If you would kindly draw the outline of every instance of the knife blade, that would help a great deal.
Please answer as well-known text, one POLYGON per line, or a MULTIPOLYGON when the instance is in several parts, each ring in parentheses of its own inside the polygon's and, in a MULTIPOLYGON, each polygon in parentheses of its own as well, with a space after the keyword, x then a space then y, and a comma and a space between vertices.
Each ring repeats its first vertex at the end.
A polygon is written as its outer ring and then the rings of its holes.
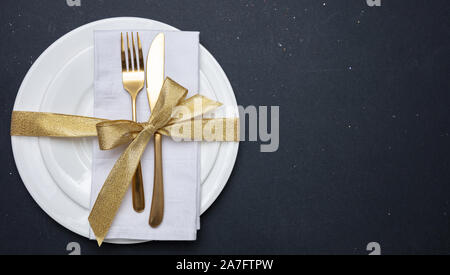
POLYGON ((147 77, 146 82, 147 88, 147 92, 149 103, 151 110, 153 110, 159 97, 160 91, 163 85, 165 73, 165 37, 164 33, 161 33, 156 36, 151 45, 147 59, 147 77))
MULTIPOLYGON (((161 33, 156 36, 151 45, 147 59, 147 73, 146 77, 147 89, 147 93, 150 107, 152 112, 157 102, 164 82, 165 72, 165 37, 164 33, 161 33)), ((154 149, 155 155, 154 182, 153 193, 149 223, 151 227, 156 228, 162 223, 164 214, 164 188, 163 181, 162 158, 162 138, 160 134, 155 134, 154 140, 155 150, 154 149)))

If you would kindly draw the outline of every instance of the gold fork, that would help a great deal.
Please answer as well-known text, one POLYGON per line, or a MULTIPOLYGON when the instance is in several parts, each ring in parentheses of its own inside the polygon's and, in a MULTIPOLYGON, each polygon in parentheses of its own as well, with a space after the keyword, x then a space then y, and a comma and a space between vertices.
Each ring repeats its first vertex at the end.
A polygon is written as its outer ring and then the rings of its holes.
MULTIPOLYGON (((127 46, 128 66, 127 65, 127 61, 124 42, 123 33, 121 33, 121 48, 122 70, 123 85, 125 90, 130 94, 132 102, 133 121, 137 122, 136 107, 136 100, 139 93, 144 87, 145 81, 145 69, 141 42, 139 36, 137 32, 138 55, 136 51, 134 36, 131 32, 132 48, 133 56, 131 53, 128 33, 126 33, 127 46)), ((133 178, 132 185, 133 208, 137 213, 143 212, 145 208, 145 200, 141 165, 140 163, 133 178)))

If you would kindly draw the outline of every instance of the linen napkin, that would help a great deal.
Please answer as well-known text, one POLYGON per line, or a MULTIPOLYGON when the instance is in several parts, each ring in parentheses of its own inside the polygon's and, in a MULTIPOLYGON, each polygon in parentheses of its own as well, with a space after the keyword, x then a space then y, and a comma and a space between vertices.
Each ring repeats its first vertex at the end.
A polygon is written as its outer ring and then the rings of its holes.
MULTIPOLYGON (((141 214, 133 211, 131 189, 126 195, 108 234, 106 240, 122 239, 141 240, 195 240, 199 225, 200 203, 200 145, 196 142, 175 142, 171 138, 163 137, 163 166, 165 201, 164 221, 157 229, 149 227, 149 219, 153 187, 154 153, 154 146, 152 140, 149 144, 141 162, 142 166, 146 205, 145 211, 141 214)), ((123 89, 120 52, 121 48, 120 39, 120 31, 94 31, 95 51, 94 116, 111 119, 132 119, 131 99, 128 93, 123 89)), ((166 61, 165 74, 189 90, 188 98, 194 95, 199 91, 199 32, 164 31, 166 39, 166 61)), ((94 204, 103 184, 118 158, 124 150, 125 146, 109 151, 102 151, 94 144, 93 152, 91 202, 91 209, 94 204)), ((139 122, 148 121, 150 113, 146 91, 145 87, 139 95, 137 101, 137 116, 139 122)), ((138 31, 142 44, 145 63, 147 58, 148 51, 153 40, 161 31, 138 31)), ((90 230, 90 238, 95 240, 95 234, 90 230)), ((136 30, 134 36, 136 40, 136 30)))

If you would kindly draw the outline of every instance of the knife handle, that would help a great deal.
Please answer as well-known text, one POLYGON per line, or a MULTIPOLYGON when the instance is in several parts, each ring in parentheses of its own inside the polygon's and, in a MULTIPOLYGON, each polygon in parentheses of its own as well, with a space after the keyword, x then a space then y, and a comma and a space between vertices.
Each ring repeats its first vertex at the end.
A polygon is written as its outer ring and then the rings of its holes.
POLYGON ((152 228, 156 228, 162 223, 164 214, 164 189, 163 180, 162 157, 162 136, 159 134, 155 134, 154 140, 155 150, 155 158, 154 165, 155 163, 154 174, 154 183, 152 203, 150 216, 149 223, 152 228))

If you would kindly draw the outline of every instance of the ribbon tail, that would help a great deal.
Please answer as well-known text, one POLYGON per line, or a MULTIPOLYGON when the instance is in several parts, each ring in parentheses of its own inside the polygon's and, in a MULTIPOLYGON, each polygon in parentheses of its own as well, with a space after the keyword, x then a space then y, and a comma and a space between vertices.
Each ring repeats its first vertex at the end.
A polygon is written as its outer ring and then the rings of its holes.
POLYGON ((39 136, 72 138, 75 137, 92 137, 97 136, 97 132, 96 125, 107 120, 97 118, 51 113, 25 112, 23 111, 15 111, 12 113, 11 124, 11 136, 31 136, 35 137, 39 136))
POLYGON ((154 133, 154 130, 143 130, 137 137, 128 147, 116 163, 105 182, 101 190, 93 207, 88 220, 95 235, 99 246, 102 244, 118 211, 122 201, 128 189, 139 163, 148 143, 151 139, 154 133))

